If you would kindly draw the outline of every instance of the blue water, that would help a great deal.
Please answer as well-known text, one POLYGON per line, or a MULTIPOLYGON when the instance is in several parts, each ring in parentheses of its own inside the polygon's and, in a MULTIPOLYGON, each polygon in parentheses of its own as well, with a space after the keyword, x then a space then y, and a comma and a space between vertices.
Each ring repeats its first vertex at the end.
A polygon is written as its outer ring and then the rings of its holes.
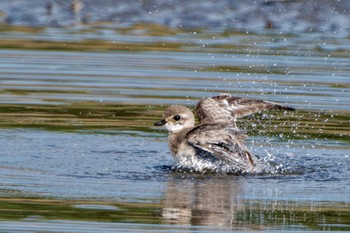
POLYGON ((156 1, 105 1, 96 6, 96 1, 82 1, 84 5, 80 12, 70 13, 70 1, 52 1, 52 13, 47 12, 48 1, 30 1, 35 6, 31 12, 27 11, 29 2, 17 0, 0 2, 1 16, 0 57, 0 232, 159 232, 290 231, 349 231, 350 146, 349 141, 350 84, 349 29, 348 3, 344 1, 293 1, 282 3, 264 1, 231 3, 205 1, 200 5, 191 1, 160 2, 156 1), (248 131, 247 147, 267 165, 263 173, 242 176, 219 174, 199 174, 173 169, 174 163, 167 147, 167 132, 152 126, 169 104, 182 104, 192 107, 201 97, 215 95, 222 92, 280 102, 298 109, 293 113, 270 112, 243 119, 238 126, 248 131), (87 39, 107 43, 124 43, 128 46, 140 46, 146 50, 132 51, 118 47, 96 50, 93 46, 81 51, 70 47, 72 42, 79 42, 87 39), (37 49, 38 41, 65 44, 69 49, 37 49), (14 49, 5 43, 20 40, 26 45, 33 46, 14 49), (223 4, 226 14, 216 14, 223 4), (303 7, 319 14, 305 13, 303 7), (164 47, 148 47, 160 42, 164 47), (25 25, 29 28, 12 27, 25 25))
POLYGON ((81 0, 77 5, 70 0, 59 1, 55 0, 34 0, 30 2, 23 0, 3 0, 0 4, 0 8, 3 13, 0 17, 1 21, 15 25, 46 26, 62 27, 69 26, 80 26, 97 22, 114 23, 108 27, 123 27, 142 22, 158 24, 174 28, 191 28, 216 30, 232 30, 251 31, 275 29, 287 34, 291 32, 327 32, 336 36, 348 34, 350 19, 349 15, 350 5, 348 1, 337 0, 321 1, 314 0, 304 1, 298 1, 234 0, 204 1, 199 4, 195 1, 177 0, 166 1, 156 0, 137 1, 119 0, 113 0, 98 2, 90 0, 81 0))

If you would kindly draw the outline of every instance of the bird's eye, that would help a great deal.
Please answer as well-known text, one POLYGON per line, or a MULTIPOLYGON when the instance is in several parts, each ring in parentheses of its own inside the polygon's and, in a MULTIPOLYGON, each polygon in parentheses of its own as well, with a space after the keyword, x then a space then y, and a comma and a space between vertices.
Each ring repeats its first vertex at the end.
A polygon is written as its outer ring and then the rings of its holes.
POLYGON ((175 121, 179 121, 181 117, 179 115, 175 115, 173 118, 175 121))

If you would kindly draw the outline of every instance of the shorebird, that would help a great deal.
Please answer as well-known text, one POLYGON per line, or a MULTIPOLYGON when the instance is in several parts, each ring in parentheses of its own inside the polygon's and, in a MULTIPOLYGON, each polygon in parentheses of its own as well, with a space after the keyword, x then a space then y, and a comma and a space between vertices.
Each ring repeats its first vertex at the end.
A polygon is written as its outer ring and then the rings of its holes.
POLYGON ((82 9, 83 9, 84 5, 80 0, 73 0, 70 6, 70 10, 73 15, 75 15, 79 14, 82 9))
POLYGON ((177 164, 181 166, 198 172, 205 171, 220 171, 239 173, 253 172, 257 159, 244 144, 244 139, 247 137, 245 131, 239 129, 236 124, 237 119, 263 110, 276 109, 292 111, 296 109, 273 102, 250 98, 246 98, 238 97, 227 94, 222 94, 217 96, 201 99, 195 107, 195 112, 199 121, 199 125, 195 126, 195 119, 194 115, 190 109, 181 105, 172 105, 167 108, 163 115, 163 119, 153 124, 156 126, 165 126, 169 132, 168 141, 171 152, 177 164))

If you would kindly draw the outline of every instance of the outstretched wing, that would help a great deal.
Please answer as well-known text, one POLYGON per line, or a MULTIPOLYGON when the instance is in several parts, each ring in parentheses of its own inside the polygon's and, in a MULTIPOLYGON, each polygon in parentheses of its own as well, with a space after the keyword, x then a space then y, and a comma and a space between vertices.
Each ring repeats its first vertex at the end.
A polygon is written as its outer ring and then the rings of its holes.
POLYGON ((230 127, 226 125, 200 125, 187 133, 187 143, 195 148, 197 153, 195 154, 198 156, 208 156, 208 155, 216 160, 224 162, 226 164, 232 165, 233 168, 242 171, 246 171, 251 170, 254 166, 254 157, 249 151, 243 143, 243 139, 247 136, 241 131, 236 128, 230 127))
POLYGON ((294 108, 283 106, 277 103, 256 99, 250 98, 246 98, 238 97, 227 94, 221 94, 223 95, 216 96, 209 98, 203 98, 197 105, 195 111, 198 117, 201 124, 219 124, 231 122, 233 125, 236 119, 261 111, 272 109, 291 110, 295 110, 294 108))

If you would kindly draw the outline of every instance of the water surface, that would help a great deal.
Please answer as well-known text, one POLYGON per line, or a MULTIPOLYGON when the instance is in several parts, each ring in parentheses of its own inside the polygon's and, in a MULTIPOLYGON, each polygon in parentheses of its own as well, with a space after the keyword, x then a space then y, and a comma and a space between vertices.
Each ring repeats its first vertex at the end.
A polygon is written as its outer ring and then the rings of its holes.
POLYGON ((138 24, 117 29, 91 25, 88 30, 79 27, 59 28, 3 26, 0 41, 0 203, 0 229, 6 232, 67 232, 71 231, 92 232, 135 232, 174 231, 197 232, 252 231, 350 231, 349 172, 350 78, 349 37, 319 32, 282 34, 275 30, 249 32, 233 31, 182 30, 151 24, 138 24), (168 104, 182 104, 193 107, 200 97, 216 95, 222 92, 280 102, 296 108, 296 112, 266 112, 242 119, 238 126, 247 130, 250 137, 246 142, 253 153, 272 168, 261 174, 240 176, 219 174, 195 174, 172 170, 174 163, 167 147, 166 132, 152 127, 168 104))

